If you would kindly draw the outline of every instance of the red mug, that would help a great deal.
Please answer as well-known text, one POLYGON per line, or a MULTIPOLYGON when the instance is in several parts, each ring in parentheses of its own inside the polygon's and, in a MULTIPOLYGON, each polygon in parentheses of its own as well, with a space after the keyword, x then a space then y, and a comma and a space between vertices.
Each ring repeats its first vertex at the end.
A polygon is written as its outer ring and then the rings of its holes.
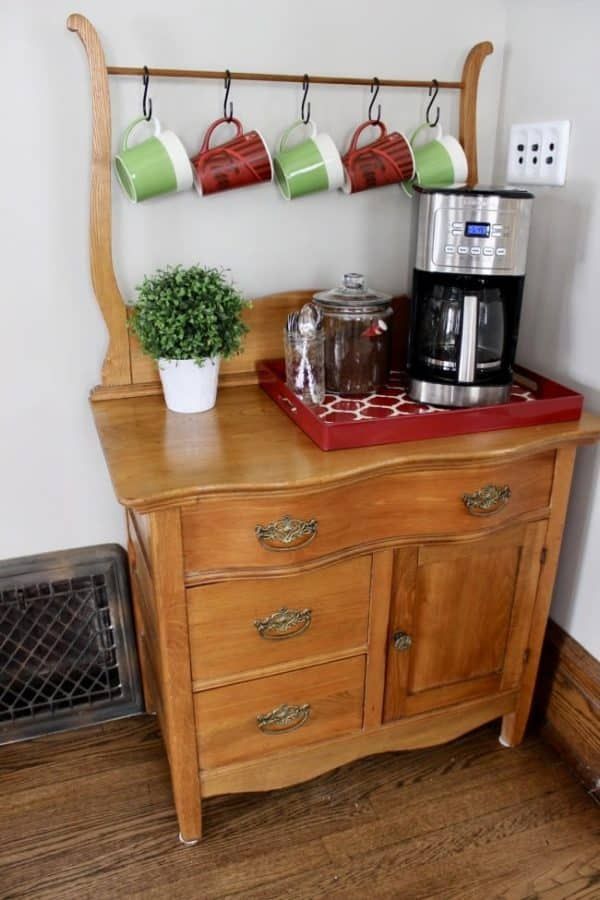
POLYGON ((199 194, 206 195, 269 181, 273 179, 273 167, 270 153, 264 140, 258 131, 244 133, 242 123, 237 119, 220 118, 211 124, 207 130, 200 150, 191 160, 193 169, 195 186, 199 194), (221 124, 235 124, 237 134, 234 138, 214 147, 209 146, 212 135, 221 124))
POLYGON ((359 126, 354 133, 349 147, 342 159, 345 171, 343 188, 344 193, 354 193, 368 189, 401 182, 414 177, 415 171, 414 155, 408 139, 402 134, 398 132, 387 133, 386 127, 383 122, 374 122, 366 121, 359 126), (361 133, 369 126, 380 128, 380 135, 376 140, 362 147, 357 146, 361 133))

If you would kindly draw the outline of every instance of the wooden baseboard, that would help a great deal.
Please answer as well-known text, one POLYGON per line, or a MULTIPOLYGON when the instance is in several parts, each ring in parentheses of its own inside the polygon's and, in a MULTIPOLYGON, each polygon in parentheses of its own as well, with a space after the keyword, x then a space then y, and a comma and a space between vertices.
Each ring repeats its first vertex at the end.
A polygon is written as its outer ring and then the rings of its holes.
POLYGON ((570 764, 587 787, 592 790, 600 790, 600 663, 558 625, 550 619, 548 625, 536 691, 536 716, 542 735, 570 764))

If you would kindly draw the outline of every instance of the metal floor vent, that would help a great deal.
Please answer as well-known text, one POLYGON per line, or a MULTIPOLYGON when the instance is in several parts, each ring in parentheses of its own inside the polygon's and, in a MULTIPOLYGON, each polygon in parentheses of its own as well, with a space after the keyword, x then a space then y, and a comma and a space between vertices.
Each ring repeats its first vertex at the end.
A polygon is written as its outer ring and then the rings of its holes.
POLYGON ((143 708, 134 635, 131 616, 125 552, 117 545, 103 545, 0 562, 0 744, 143 712, 143 708))

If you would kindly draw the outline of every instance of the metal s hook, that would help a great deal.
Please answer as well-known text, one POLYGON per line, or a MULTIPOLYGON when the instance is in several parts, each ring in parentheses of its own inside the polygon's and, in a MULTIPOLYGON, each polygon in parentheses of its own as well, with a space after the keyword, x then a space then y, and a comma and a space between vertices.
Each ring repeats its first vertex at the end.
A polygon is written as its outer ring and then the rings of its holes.
POLYGON ((152 114, 152 99, 148 97, 149 79, 149 71, 147 66, 144 66, 143 81, 143 86, 144 86, 142 107, 143 109, 143 117, 148 121, 150 121, 152 114))
POLYGON ((379 124, 381 120, 381 104, 378 104, 377 118, 373 118, 373 108, 380 89, 380 83, 378 78, 374 76, 370 88, 370 93, 373 95, 369 106, 368 114, 369 122, 373 125, 379 124))
POLYGON ((233 105, 231 101, 229 103, 229 112, 227 112, 227 106, 231 85, 231 74, 229 69, 225 69, 225 77, 224 81, 225 93, 223 108, 223 117, 229 122, 231 122, 233 118, 233 105))
POLYGON ((305 73, 302 85, 303 93, 301 108, 301 118, 303 123, 306 124, 310 123, 311 107, 310 101, 306 104, 310 83, 308 74, 305 73))
POLYGON ((438 80, 433 79, 429 88, 428 93, 431 98, 426 111, 426 122, 430 127, 434 127, 438 124, 440 116, 440 109, 438 105, 434 122, 430 120, 430 112, 439 92, 438 80), (434 91, 432 97, 432 90, 434 91))

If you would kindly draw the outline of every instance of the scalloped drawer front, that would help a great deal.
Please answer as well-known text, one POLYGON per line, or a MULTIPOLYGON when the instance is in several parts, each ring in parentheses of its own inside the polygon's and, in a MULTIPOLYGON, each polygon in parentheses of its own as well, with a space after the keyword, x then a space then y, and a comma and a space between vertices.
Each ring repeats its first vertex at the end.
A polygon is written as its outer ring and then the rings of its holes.
POLYGON ((363 546, 367 547, 398 539, 473 533, 498 526, 549 505, 555 455, 553 451, 514 462, 399 473, 369 477, 339 486, 276 494, 258 493, 251 497, 207 497, 182 510, 184 565, 187 577, 201 580, 204 574, 298 565, 319 558, 363 546), (473 498, 469 508, 465 496, 473 498))
POLYGON ((357 557, 299 574, 257 579, 237 579, 227 582, 202 585, 186 591, 193 681, 195 686, 237 679, 254 670, 267 670, 272 667, 291 666, 320 657, 339 655, 354 650, 366 651, 368 624, 372 556, 357 557))
POLYGON ((194 700, 201 768, 211 768, 284 752, 295 747, 304 746, 343 734, 359 731, 362 727, 365 657, 361 656, 195 693, 194 700))

